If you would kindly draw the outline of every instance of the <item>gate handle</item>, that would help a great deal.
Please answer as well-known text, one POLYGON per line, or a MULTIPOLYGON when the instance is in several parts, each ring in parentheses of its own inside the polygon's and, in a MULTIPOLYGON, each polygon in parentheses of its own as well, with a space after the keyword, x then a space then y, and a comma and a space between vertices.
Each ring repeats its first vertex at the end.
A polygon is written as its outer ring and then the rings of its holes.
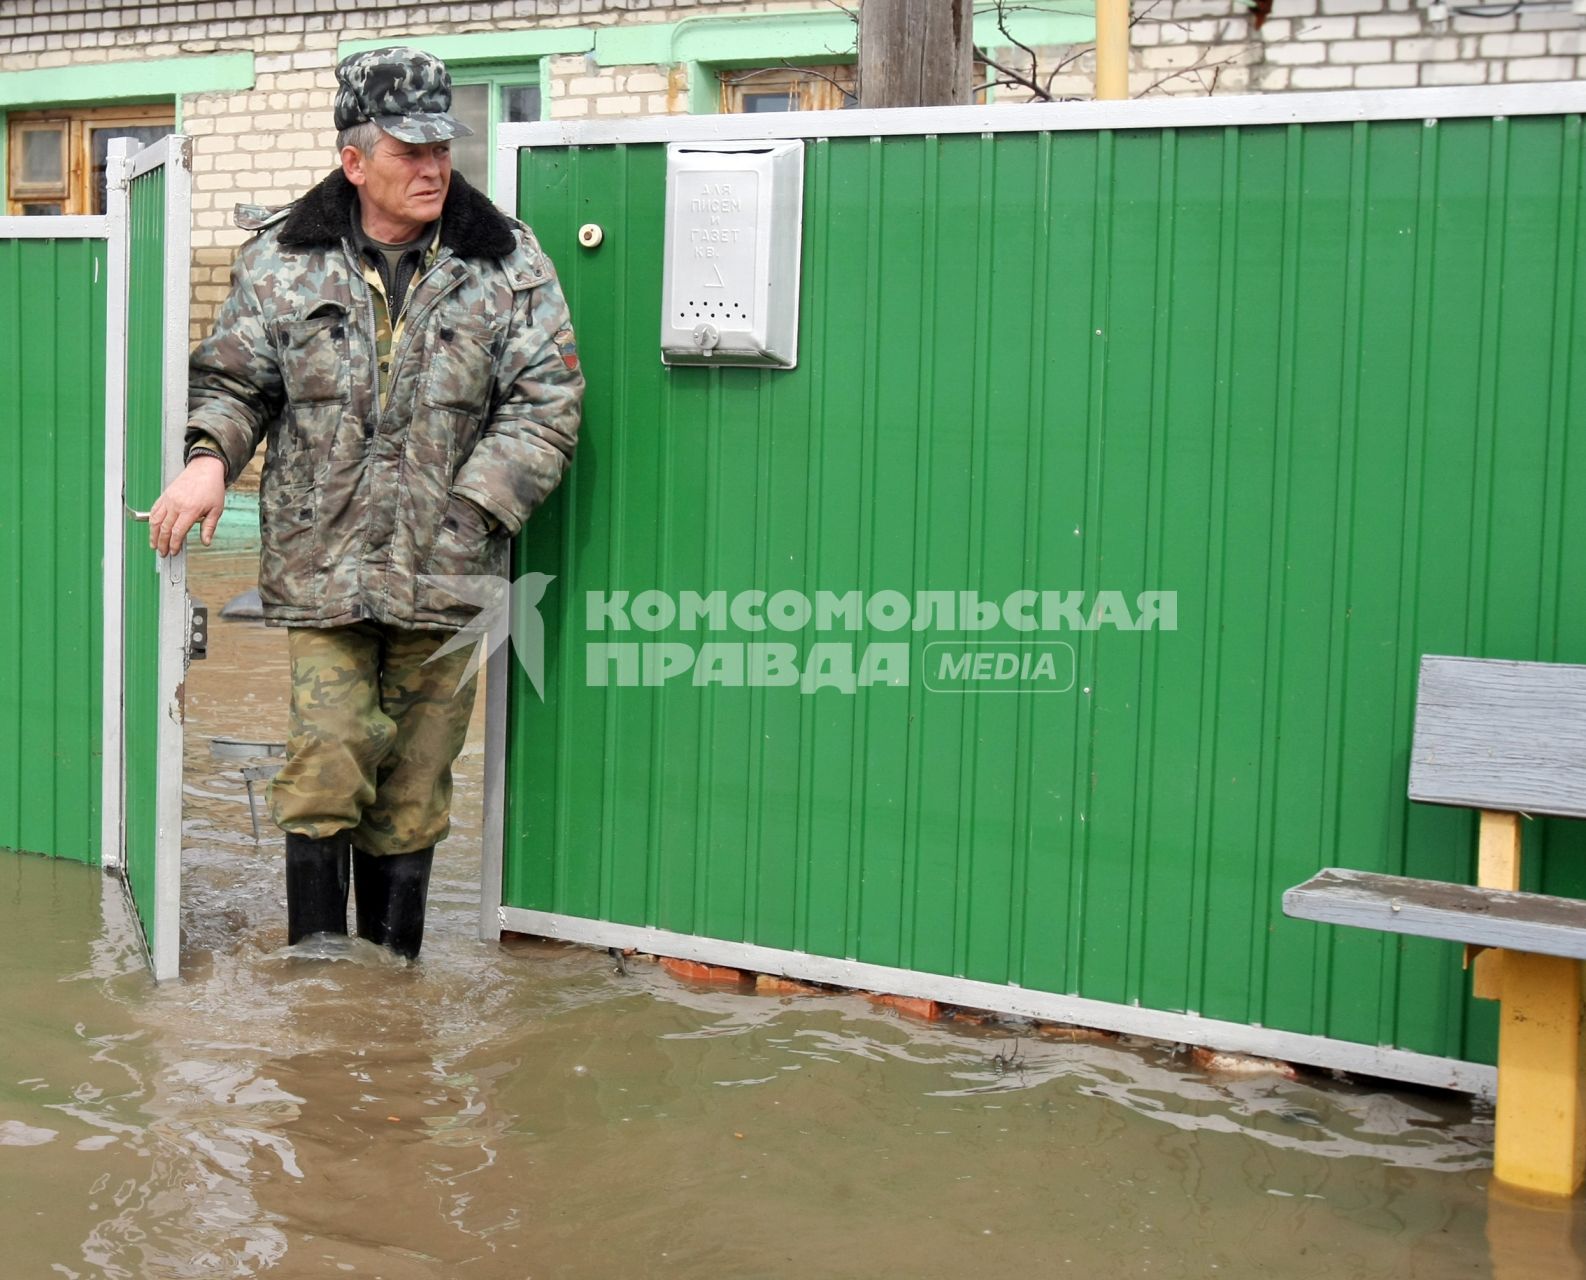
MULTIPOLYGON (((136 510, 124 502, 123 505, 125 514, 128 519, 139 522, 147 523, 151 520, 152 511, 140 511, 136 510)), ((202 521, 194 523, 188 530, 189 535, 202 529, 202 521)))

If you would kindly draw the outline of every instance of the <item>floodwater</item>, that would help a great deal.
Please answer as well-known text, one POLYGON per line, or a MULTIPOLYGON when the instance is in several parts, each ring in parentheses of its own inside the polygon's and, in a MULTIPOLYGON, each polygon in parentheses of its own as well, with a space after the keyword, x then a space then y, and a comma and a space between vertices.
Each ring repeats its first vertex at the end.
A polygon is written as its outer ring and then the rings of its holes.
POLYGON ((210 657, 190 671, 181 981, 154 986, 115 881, 76 864, 0 854, 0 931, 8 976, 0 998, 0 1191, 5 1235, 0 1277, 370 1277, 375 1278, 1065 1276, 1562 1280, 1584 1275, 1582 1213, 1490 1189, 1491 1109, 1459 1097, 1313 1078, 1205 1075, 1172 1047, 1102 1038, 1061 1039, 1024 1027, 916 1023, 850 995, 774 996, 684 986, 652 964, 527 939, 487 945, 476 940, 482 716, 460 763, 454 835, 438 852, 423 962, 409 968, 362 944, 340 961, 285 955, 281 843, 270 827, 255 844, 237 762, 210 759, 211 736, 284 739, 286 678, 281 633, 219 618, 220 605, 252 583, 253 553, 244 528, 191 559, 192 591, 212 607, 210 657))

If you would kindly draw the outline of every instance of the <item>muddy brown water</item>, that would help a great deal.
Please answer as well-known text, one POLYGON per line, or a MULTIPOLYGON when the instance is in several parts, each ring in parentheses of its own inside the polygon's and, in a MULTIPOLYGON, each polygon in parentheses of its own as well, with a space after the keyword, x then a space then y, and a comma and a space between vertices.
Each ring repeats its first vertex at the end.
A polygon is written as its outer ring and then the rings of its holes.
POLYGON ((651 964, 619 969, 605 952, 522 940, 477 941, 482 716, 460 761, 454 834, 438 853, 423 963, 409 969, 362 945, 340 961, 285 955, 281 844, 271 829, 255 844, 237 764, 209 758, 211 736, 284 738, 285 652, 279 631, 217 619, 221 603, 252 584, 254 556, 245 532, 191 557, 192 587, 214 610, 210 657, 190 672, 181 981, 154 985, 115 880, 71 862, 0 854, 0 922, 8 973, 0 992, 0 1278, 45 1277, 638 1277, 1385 1277, 1553 1280, 1584 1275, 1582 1213, 1490 1189, 1491 1109, 1463 1098, 1332 1079, 1207 1076, 1169 1046, 1119 1040, 1059 1041, 1027 1027, 918 1024, 850 995, 766 997, 683 985, 651 964))

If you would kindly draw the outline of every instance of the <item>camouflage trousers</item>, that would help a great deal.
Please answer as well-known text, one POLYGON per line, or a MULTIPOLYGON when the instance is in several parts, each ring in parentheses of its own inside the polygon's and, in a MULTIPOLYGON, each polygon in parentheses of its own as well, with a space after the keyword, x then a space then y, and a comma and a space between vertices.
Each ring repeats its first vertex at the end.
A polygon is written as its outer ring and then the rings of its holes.
POLYGON ((348 829, 354 846, 375 855, 403 854, 432 846, 448 834, 453 763, 462 748, 477 692, 477 675, 458 688, 471 648, 427 661, 454 632, 401 629, 369 621, 337 628, 288 628, 292 687, 286 763, 269 786, 270 817, 286 832, 320 839, 348 829))

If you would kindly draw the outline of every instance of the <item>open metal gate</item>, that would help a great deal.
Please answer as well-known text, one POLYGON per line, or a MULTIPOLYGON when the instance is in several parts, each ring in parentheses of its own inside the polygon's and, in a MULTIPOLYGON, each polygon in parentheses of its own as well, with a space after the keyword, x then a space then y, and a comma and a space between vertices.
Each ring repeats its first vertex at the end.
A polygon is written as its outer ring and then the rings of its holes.
POLYGON ((183 555, 158 563, 137 520, 179 468, 185 422, 190 240, 188 140, 172 136, 134 156, 128 139, 110 144, 105 216, 0 218, 0 557, 10 568, 0 585, 0 847, 100 864, 123 879, 157 978, 173 977, 178 969, 182 762, 181 685, 187 660, 188 616, 183 555))
MULTIPOLYGON (((514 574, 544 574, 545 693, 502 653, 490 671, 484 935, 507 929, 614 945, 1466 1089, 1491 1089, 1494 1026, 1448 945, 1319 928, 1281 916, 1280 893, 1327 864, 1460 880, 1471 875, 1470 815, 1408 804, 1405 778, 1417 662, 1424 651, 1583 662, 1586 648, 1586 508, 1565 498, 1586 483, 1586 379, 1576 355, 1586 320, 1582 84, 512 126, 502 129, 497 190, 538 233, 567 290, 589 388, 581 452, 566 482, 517 539, 514 574), (797 368, 665 367, 660 349, 669 144, 747 146, 779 138, 805 142, 797 368), (1016 665, 1000 697, 975 679, 1046 644, 1058 678, 1016 665), (889 679, 863 679, 865 649, 901 645, 889 679)), ((1528 834, 1527 874, 1556 893, 1586 893, 1579 829, 1543 821, 1528 834)), ((738 195, 715 181, 695 193, 703 252, 738 195)))
POLYGON ((148 547, 146 513, 166 484, 180 471, 186 418, 190 271, 190 140, 174 134, 132 156, 127 140, 112 142, 107 175, 111 259, 109 349, 111 363, 106 415, 103 862, 122 876, 158 979, 178 974, 183 745, 183 685, 188 657, 190 616, 184 550, 162 560, 148 547))

